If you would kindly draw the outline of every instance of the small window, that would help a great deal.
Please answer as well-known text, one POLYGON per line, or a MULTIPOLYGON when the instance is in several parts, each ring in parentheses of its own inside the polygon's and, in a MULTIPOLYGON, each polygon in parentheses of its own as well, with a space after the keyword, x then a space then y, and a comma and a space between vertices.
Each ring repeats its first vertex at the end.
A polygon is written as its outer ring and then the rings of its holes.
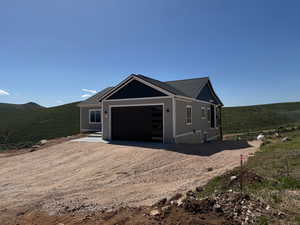
POLYGON ((101 114, 100 110, 90 110, 89 113, 89 122, 92 123, 100 123, 101 121, 101 114))
POLYGON ((201 107, 201 118, 204 119, 206 118, 206 114, 205 107, 201 107))
POLYGON ((187 125, 191 125, 192 123, 192 106, 186 106, 186 123, 187 125))
POLYGON ((211 117, 210 108, 207 108, 207 119, 209 123, 211 121, 211 117))
POLYGON ((211 105, 211 110, 210 108, 211 113, 210 111, 211 117, 211 128, 216 128, 216 123, 215 110, 215 106, 213 105, 211 105))

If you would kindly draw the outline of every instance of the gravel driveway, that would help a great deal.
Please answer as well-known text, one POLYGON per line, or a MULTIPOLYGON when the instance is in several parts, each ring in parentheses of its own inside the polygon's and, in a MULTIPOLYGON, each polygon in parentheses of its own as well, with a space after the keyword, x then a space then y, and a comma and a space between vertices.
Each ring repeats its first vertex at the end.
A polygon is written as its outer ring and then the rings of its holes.
POLYGON ((0 157, 0 210, 12 209, 26 205, 33 205, 37 204, 47 210, 56 213, 60 208, 79 202, 100 207, 108 207, 124 205, 136 206, 141 205, 150 205, 164 197, 169 197, 179 192, 184 192, 204 184, 211 178, 239 165, 240 154, 247 154, 255 151, 259 145, 258 141, 253 143, 225 141, 198 145, 172 145, 150 144, 108 144, 102 143, 68 142, 59 144, 36 151, 9 157, 0 157), (210 167, 214 168, 210 172, 206 169, 210 167))

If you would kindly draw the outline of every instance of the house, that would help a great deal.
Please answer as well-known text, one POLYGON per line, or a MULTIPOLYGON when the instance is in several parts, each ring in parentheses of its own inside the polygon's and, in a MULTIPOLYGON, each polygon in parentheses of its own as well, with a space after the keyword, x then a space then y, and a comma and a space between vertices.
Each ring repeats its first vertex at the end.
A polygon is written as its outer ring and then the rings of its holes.
POLYGON ((80 126, 81 132, 100 131, 104 140, 123 140, 146 141, 157 141, 165 143, 202 143, 209 140, 219 139, 222 137, 221 116, 221 108, 223 104, 216 94, 208 77, 163 82, 138 74, 132 74, 116 86, 107 88, 103 90, 79 104, 80 110, 80 126))

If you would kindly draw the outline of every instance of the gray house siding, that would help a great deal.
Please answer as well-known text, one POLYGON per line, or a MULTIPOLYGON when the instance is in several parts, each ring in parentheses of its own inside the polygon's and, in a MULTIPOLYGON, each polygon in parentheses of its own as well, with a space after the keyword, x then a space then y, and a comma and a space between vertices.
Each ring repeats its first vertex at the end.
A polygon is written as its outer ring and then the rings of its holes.
POLYGON ((89 118, 89 110, 93 109, 100 110, 101 112, 100 102, 98 107, 98 105, 96 105, 93 107, 80 107, 80 128, 81 132, 97 131, 101 131, 102 130, 101 123, 90 123, 89 118))
POLYGON ((104 100, 102 104, 103 104, 103 139, 107 140, 111 140, 111 130, 110 126, 111 121, 110 117, 111 115, 110 111, 111 107, 126 106, 137 106, 148 105, 163 104, 163 121, 164 137, 163 139, 164 143, 174 143, 173 132, 173 115, 172 98, 170 97, 157 97, 159 98, 143 99, 111 100, 104 100))
POLYGON ((209 103, 182 100, 177 99, 175 101, 176 121, 175 143, 203 143, 205 139, 205 135, 207 135, 207 140, 217 139, 219 134, 218 128, 211 128, 211 125, 207 118, 207 113, 206 114, 205 118, 202 118, 201 112, 201 108, 204 107, 206 112, 207 112, 207 108, 211 108, 209 103), (186 124, 186 107, 191 105, 192 109, 192 124, 186 124))
POLYGON ((163 128, 163 143, 201 143, 207 140, 217 139, 221 137, 222 129, 220 123, 221 119, 219 110, 217 114, 209 113, 210 117, 215 118, 209 121, 207 113, 210 111, 212 105, 221 108, 223 104, 216 94, 208 77, 163 82, 138 74, 132 74, 113 88, 106 88, 83 102, 79 103, 81 115, 80 126, 82 132, 89 131, 102 131, 103 139, 108 140, 114 139, 124 140, 131 139, 155 141, 162 141, 162 126, 163 128), (101 109, 101 123, 90 123, 89 109, 101 109), (187 114, 191 114, 192 120, 190 124, 187 123, 187 114), (202 107, 205 107, 205 117, 202 116, 202 107), (191 107, 192 111, 187 111, 187 106, 191 107), (160 105, 164 108, 151 106, 160 105), (214 127, 218 123, 220 127, 214 127), (130 126, 132 129, 125 128, 130 126))

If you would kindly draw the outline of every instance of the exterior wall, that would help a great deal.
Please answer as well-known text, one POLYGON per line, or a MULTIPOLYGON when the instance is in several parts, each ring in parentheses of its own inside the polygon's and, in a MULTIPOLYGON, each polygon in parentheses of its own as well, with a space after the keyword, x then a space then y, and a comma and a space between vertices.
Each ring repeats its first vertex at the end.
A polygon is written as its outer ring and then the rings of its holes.
POLYGON ((203 143, 205 139, 205 135, 207 135, 207 140, 217 139, 219 135, 219 128, 211 128, 210 122, 208 121, 207 116, 203 119, 201 113, 201 108, 205 106, 206 113, 208 107, 209 109, 211 104, 186 100, 179 99, 175 99, 176 122, 175 141, 177 143, 203 143), (185 119, 186 121, 186 106, 192 106, 192 125, 187 125, 185 119))
POLYGON ((172 114, 173 116, 172 98, 170 97, 157 97, 159 98, 143 99, 137 99, 115 100, 104 100, 102 104, 103 108, 103 112, 102 116, 103 120, 103 139, 107 140, 111 140, 111 131, 110 126, 111 119, 110 117, 111 115, 110 111, 111 107, 116 106, 131 106, 136 105, 159 104, 163 104, 163 115, 164 143, 174 143, 173 132, 173 119, 172 114), (167 111, 168 108, 168 113, 167 111))
POLYGON ((81 132, 96 131, 101 131, 101 123, 90 123, 89 120, 89 110, 92 109, 97 109, 101 110, 101 106, 96 105, 95 107, 80 107, 80 128, 81 132))

